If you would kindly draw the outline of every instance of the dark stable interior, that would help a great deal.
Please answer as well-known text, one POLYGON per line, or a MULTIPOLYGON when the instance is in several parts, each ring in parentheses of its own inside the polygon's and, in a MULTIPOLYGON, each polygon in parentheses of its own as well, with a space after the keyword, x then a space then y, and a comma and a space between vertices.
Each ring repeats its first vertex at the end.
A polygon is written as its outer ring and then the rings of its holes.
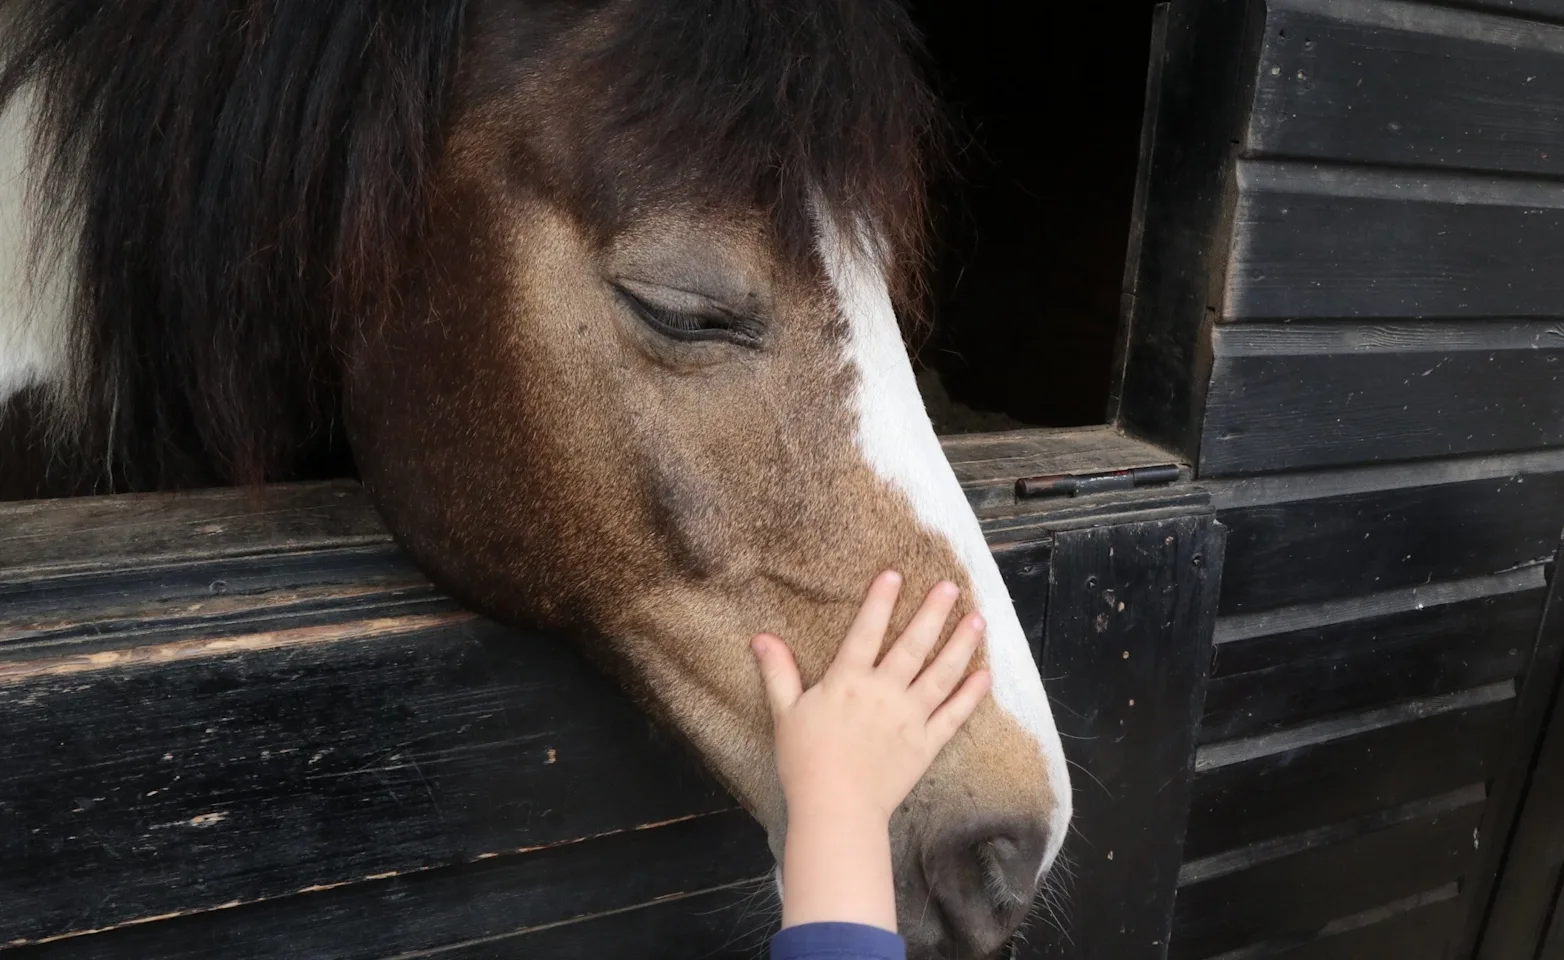
POLYGON ((940 432, 970 432, 1020 426, 1061 427, 1105 423, 1143 112, 1153 10, 1153 0, 1113 0, 1090 4, 917 0, 912 8, 925 37, 936 83, 953 123, 951 175, 936 184, 931 316, 934 329, 920 349, 920 381, 940 432))

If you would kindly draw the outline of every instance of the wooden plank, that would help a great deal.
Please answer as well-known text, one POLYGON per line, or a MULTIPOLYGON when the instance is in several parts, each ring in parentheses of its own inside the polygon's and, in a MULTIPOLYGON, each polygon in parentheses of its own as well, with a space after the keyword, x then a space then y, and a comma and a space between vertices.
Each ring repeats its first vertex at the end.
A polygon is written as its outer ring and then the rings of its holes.
POLYGON ((1497 747, 1510 731, 1513 703, 1502 701, 1372 729, 1261 756, 1202 772, 1194 781, 1184 856, 1191 861, 1355 818, 1484 782, 1499 764, 1497 747))
POLYGON ((1409 489, 1375 491, 1226 510, 1218 515, 1229 531, 1228 565, 1221 596, 1222 614, 1251 613, 1305 603, 1366 595, 1417 584, 1495 573, 1544 562, 1552 557, 1559 529, 1564 522, 1564 474, 1548 474, 1500 478, 1409 489))
POLYGON ((1200 960, 1262 940, 1291 935, 1305 937, 1337 918, 1460 880, 1472 859, 1472 838, 1482 807, 1476 804, 1411 824, 1402 825, 1180 889, 1171 960, 1200 960))
POLYGON ((1535 590, 1279 634, 1217 645, 1200 734, 1201 743, 1246 736, 1326 716, 1465 689, 1519 676, 1529 657, 1542 606, 1542 592, 1535 590))
POLYGON ((452 600, 435 590, 397 548, 387 545, 229 558, 156 565, 127 564, 118 570, 81 573, 21 581, 0 581, 0 660, 29 659, 67 649, 74 654, 120 646, 143 636, 160 643, 222 631, 253 633, 458 609, 452 600))
POLYGON ((1332 921, 1311 934, 1266 940, 1220 954, 1215 960, 1359 960, 1442 960, 1449 939, 1459 919, 1457 884, 1447 885, 1332 921))
POLYGON ((145 563, 205 560, 219 557, 294 552, 311 548, 389 544, 389 535, 358 483, 274 484, 250 490, 216 489, 177 494, 141 494, 0 504, 0 577, 11 582, 67 573, 120 568, 129 556, 145 563))
POLYGON ((1509 16, 1530 19, 1540 22, 1564 23, 1564 11, 1555 0, 1464 0, 1463 5, 1471 8, 1488 10, 1509 16))
POLYGON ((775 925, 776 908, 766 892, 750 884, 741 885, 656 901, 644 906, 443 950, 438 960, 595 960, 632 956, 638 960, 754 960, 765 955, 770 932, 775 925))
POLYGON ((1257 3, 1173 3, 1168 11, 1151 143, 1140 159, 1145 186, 1135 218, 1139 226, 1139 255, 1123 291, 1121 350, 1115 361, 1114 422, 1130 433, 1191 458, 1195 455, 1209 359, 1203 355, 1203 329, 1216 302, 1211 279, 1225 274, 1231 211, 1227 196, 1232 158, 1246 122, 1262 18, 1257 3))
POLYGON ((271 960, 326 957, 363 960, 454 949, 455 955, 539 958, 583 956, 569 944, 607 939, 617 945, 599 956, 653 955, 699 956, 696 946, 730 950, 760 925, 745 918, 741 902, 723 892, 742 880, 744 893, 764 897, 768 859, 754 821, 736 811, 539 851, 510 853, 487 860, 395 876, 368 877, 334 888, 304 892, 53 941, 21 952, 33 960, 271 960), (616 923, 593 931, 618 910, 719 887, 696 902, 674 900, 676 912, 660 914, 667 939, 630 938, 616 923), (699 906, 722 911, 704 918, 687 912, 699 906), (569 936, 547 933, 563 925, 569 936))
POLYGON ((1514 174, 1564 176, 1564 28, 1398 0, 1281 0, 1270 5, 1252 115, 1244 145, 1246 153, 1412 167, 1456 168, 1514 174))
POLYGON ((1131 334, 1138 303, 1135 293, 1139 280, 1146 247, 1147 207, 1151 186, 1152 159, 1155 154, 1166 63, 1168 58, 1168 34, 1171 2, 1158 2, 1154 9, 1137 157, 1139 158, 1131 207, 1131 217, 1120 297, 1120 311, 1115 338, 1109 390, 1108 416, 1111 421, 1117 421, 1126 384, 1126 367, 1133 341, 1131 334))
POLYGON ((1378 320, 1434 318, 1559 317, 1564 303, 1564 184, 1490 179, 1423 172, 1381 171, 1296 162, 1240 161, 1236 173, 1238 196, 1222 316, 1227 321, 1357 318, 1378 320))
POLYGON ((1471 784, 1456 790, 1382 810, 1349 820, 1335 822, 1297 833, 1274 838, 1185 863, 1180 869, 1179 882, 1181 887, 1204 883, 1319 848, 1323 848, 1403 824, 1434 818, 1470 806, 1484 804, 1487 791, 1482 784, 1471 784))
POLYGON ((968 434, 942 438, 942 446, 973 508, 981 510, 1015 505, 1015 483, 1019 478, 1048 475, 1097 473, 1172 463, 1173 454, 1147 443, 1125 436, 1109 425, 1083 429, 1014 431, 989 434, 968 434))
POLYGON ((1203 486, 1219 510, 1227 511, 1250 507, 1423 487, 1432 487, 1465 482, 1564 473, 1564 448, 1521 453, 1392 464, 1367 464, 1351 468, 1272 475, 1261 475, 1211 482, 1203 486))
POLYGON ((361 880, 372 875, 409 873, 730 808, 733 804, 681 749, 663 741, 644 717, 578 656, 547 636, 520 634, 466 614, 444 614, 268 635, 217 636, 80 656, 0 663, 0 770, 0 858, 7 864, 0 887, 0 941, 32 940, 361 880))
POLYGON ((1430 607, 1444 606, 1514 593, 1546 590, 1546 564, 1533 564, 1494 574, 1394 589, 1364 596, 1304 604, 1249 614, 1238 614, 1219 619, 1214 641, 1217 645, 1236 644, 1248 639, 1333 626, 1430 607))
POLYGON ((1066 531, 1055 536, 1049 576, 1048 641, 1042 664, 1076 778, 1077 811, 1064 854, 1076 863, 1068 901, 1057 921, 1065 938, 1038 928, 1022 957, 1076 957, 1079 943, 1121 960, 1163 958, 1167 942, 1188 801, 1194 730, 1202 701, 1221 560, 1222 533, 1206 512, 1159 520, 1066 531))
POLYGON ((1203 478, 1521 450, 1564 445, 1564 322, 1539 321, 1529 323, 1393 324, 1261 324, 1222 328, 1213 332, 1213 364, 1199 468, 1203 478))
POLYGON ((1548 609, 1536 641, 1538 665, 1523 694, 1531 720, 1513 743, 1510 776, 1496 786, 1496 800, 1503 799, 1514 812, 1490 826, 1493 868, 1498 874, 1492 885, 1491 904, 1483 891, 1474 892, 1470 909, 1472 932, 1467 941, 1480 943, 1475 956, 1482 960, 1537 956, 1547 936, 1550 923, 1557 924, 1555 908, 1564 880, 1564 730, 1564 677, 1559 666, 1564 638, 1564 593, 1556 581, 1548 602, 1548 609))

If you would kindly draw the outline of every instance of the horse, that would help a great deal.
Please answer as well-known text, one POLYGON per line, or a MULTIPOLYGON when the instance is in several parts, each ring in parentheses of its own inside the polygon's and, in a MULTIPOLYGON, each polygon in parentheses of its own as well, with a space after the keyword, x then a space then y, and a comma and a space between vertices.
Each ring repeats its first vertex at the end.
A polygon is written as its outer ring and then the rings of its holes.
POLYGON ((914 957, 986 957, 1002 949, 1025 918, 1063 843, 1072 812, 1069 776, 1048 700, 1004 583, 919 399, 902 324, 915 316, 927 233, 926 182, 938 155, 938 105, 924 77, 917 30, 899 0, 0 0, 1 260, 12 272, 0 308, 0 385, 8 483, 28 495, 255 485, 348 470, 360 478, 396 539, 434 583, 484 615, 568 634, 656 718, 678 734, 763 827, 777 855, 787 834, 767 711, 747 640, 765 630, 789 640, 807 683, 821 676, 874 573, 892 567, 906 577, 893 637, 928 587, 948 577, 989 625, 976 663, 993 671, 993 691, 891 821, 900 928, 914 957))

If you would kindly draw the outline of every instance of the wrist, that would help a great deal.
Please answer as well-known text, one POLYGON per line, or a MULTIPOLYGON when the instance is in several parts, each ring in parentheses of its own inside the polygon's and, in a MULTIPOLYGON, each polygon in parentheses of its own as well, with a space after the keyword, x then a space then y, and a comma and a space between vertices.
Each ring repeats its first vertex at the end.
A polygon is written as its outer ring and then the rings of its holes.
POLYGON ((870 805, 837 800, 790 810, 783 862, 783 927, 819 922, 846 922, 872 925, 894 932, 896 928, 894 887, 892 872, 888 818, 870 805))
POLYGON ((785 800, 790 823, 801 819, 848 823, 866 829, 887 828, 893 811, 863 794, 843 789, 834 784, 824 784, 817 787, 812 785, 785 791, 785 800))

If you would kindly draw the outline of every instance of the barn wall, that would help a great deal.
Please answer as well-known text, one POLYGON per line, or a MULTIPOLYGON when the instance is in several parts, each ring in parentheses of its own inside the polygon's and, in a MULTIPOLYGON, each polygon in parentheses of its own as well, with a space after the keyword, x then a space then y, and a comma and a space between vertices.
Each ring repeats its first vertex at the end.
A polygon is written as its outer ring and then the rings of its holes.
POLYGON ((1214 497, 1230 539, 1171 956, 1185 960, 1241 956, 1430 958, 1465 955, 1478 937, 1554 688, 1563 626, 1542 616, 1564 513, 1564 29, 1556 3, 1433 4, 1382 0, 1175 1, 1171 13, 1164 93, 1175 101, 1155 139, 1142 268, 1136 275, 1121 424, 1186 454, 1214 497), (1136 369, 1188 377, 1188 388, 1157 391, 1136 369), (1218 157, 1211 172, 1182 167, 1189 154, 1218 157), (1199 117, 1179 97, 1206 98, 1213 109, 1199 117))

